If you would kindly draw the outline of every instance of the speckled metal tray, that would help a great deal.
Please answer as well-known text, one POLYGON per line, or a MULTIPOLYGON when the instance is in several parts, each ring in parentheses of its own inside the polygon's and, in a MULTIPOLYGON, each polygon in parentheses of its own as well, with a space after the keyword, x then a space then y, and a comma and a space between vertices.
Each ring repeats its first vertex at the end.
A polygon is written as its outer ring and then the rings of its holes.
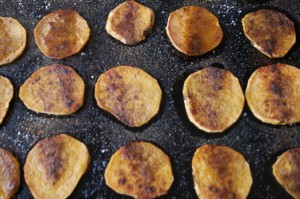
MULTIPOLYGON (((286 13, 296 24, 298 37, 299 37, 300 5, 299 0, 259 0, 255 1, 245 0, 141 0, 138 1, 154 9, 156 14, 156 20, 153 30, 148 39, 135 46, 126 46, 108 36, 104 28, 109 11, 122 2, 121 0, 0 0, 0 15, 16 18, 26 28, 28 35, 28 43, 24 54, 16 61, 0 68, 0 74, 9 78, 13 83, 15 90, 14 98, 5 121, 0 127, 0 146, 10 150, 19 160, 23 167, 28 152, 37 141, 45 137, 60 133, 67 133, 85 143, 89 148, 92 159, 89 169, 80 181, 70 198, 128 198, 115 193, 105 185, 103 174, 110 157, 119 147, 133 140, 141 140, 150 141, 164 150, 171 157, 175 179, 170 191, 164 198, 192 199, 197 198, 193 186, 191 163, 192 156, 197 147, 205 143, 229 146, 243 154, 250 164, 253 176, 253 185, 248 198, 291 198, 288 194, 279 186, 272 174, 271 166, 275 161, 277 156, 287 149, 300 146, 300 125, 284 126, 273 126, 262 123, 255 118, 246 105, 243 113, 238 122, 223 134, 211 135, 206 134, 199 130, 189 121, 185 112, 182 96, 182 89, 185 78, 191 73, 209 65, 213 65, 227 69, 240 79, 241 85, 245 89, 247 81, 251 74, 258 67, 274 63, 280 62, 300 67, 299 55, 300 51, 299 42, 295 45, 287 56, 281 59, 269 59, 252 47, 244 35, 242 30, 241 19, 246 13, 263 8, 275 9, 286 13), (94 97, 94 85, 99 75, 114 66, 129 65, 140 67, 159 80, 163 93, 163 101, 159 114, 148 124, 140 128, 129 128, 118 121, 112 116, 97 107, 94 97), (34 113, 26 109, 18 97, 19 87, 35 70, 52 63, 62 63, 73 67, 86 82, 86 89, 85 104, 78 112, 69 116, 57 117, 34 113), (224 32, 224 37, 221 45, 211 52, 203 56, 188 59, 180 55, 171 45, 166 34, 165 28, 169 13, 184 5, 197 5, 205 7, 218 17, 224 32), (91 29, 91 37, 87 45, 79 54, 62 60, 52 60, 44 56, 37 47, 34 41, 33 31, 38 22, 44 15, 61 8, 75 9, 86 19, 91 29)), ((24 199, 32 197, 22 175, 21 187, 15 198, 24 199)))

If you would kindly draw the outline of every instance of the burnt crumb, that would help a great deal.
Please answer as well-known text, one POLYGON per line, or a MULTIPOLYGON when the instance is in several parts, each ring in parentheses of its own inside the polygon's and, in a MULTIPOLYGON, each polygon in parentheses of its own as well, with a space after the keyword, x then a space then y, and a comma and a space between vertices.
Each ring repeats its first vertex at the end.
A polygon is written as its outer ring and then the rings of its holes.
POLYGON ((146 187, 146 192, 151 193, 155 192, 155 188, 151 186, 147 186, 149 187, 146 187))
POLYGON ((122 77, 118 72, 114 70, 111 70, 107 72, 108 78, 111 80, 118 80, 122 79, 122 77))
POLYGON ((120 185, 124 185, 126 183, 126 179, 124 178, 120 178, 118 181, 118 182, 120 185))
POLYGON ((215 67, 207 67, 206 70, 206 78, 213 81, 222 81, 225 77, 226 73, 227 72, 223 70, 215 67))
POLYGON ((261 44, 260 44, 263 51, 267 53, 268 55, 272 56, 276 56, 276 52, 278 47, 278 40, 272 36, 269 37, 269 38, 264 41, 263 40, 261 44))
POLYGON ((66 97, 65 104, 66 108, 70 109, 72 106, 73 108, 73 106, 75 102, 76 101, 70 98, 66 97))
POLYGON ((284 89, 281 84, 282 83, 277 80, 272 80, 269 85, 270 91, 274 94, 279 97, 284 97, 284 89))
POLYGON ((222 90, 223 87, 221 86, 223 85, 215 84, 213 86, 214 91, 218 91, 222 90))

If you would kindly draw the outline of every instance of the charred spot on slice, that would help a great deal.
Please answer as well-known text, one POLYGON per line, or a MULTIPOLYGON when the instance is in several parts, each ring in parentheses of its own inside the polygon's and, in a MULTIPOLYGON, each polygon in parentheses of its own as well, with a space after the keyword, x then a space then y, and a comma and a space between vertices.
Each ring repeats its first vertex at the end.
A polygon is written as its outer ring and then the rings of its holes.
POLYGON ((51 181, 54 186, 56 183, 60 178, 61 173, 64 171, 64 161, 61 156, 61 154, 64 149, 64 144, 59 141, 54 139, 49 138, 40 142, 37 146, 38 149, 42 155, 40 159, 40 164, 44 166, 43 167, 47 176, 51 181))
POLYGON ((123 17, 123 20, 118 23, 115 28, 115 31, 118 33, 116 34, 121 34, 128 42, 129 43, 134 43, 135 33, 135 28, 136 28, 134 23, 135 23, 137 17, 135 11, 136 13, 136 9, 132 1, 127 1, 125 5, 127 6, 124 8, 127 12, 124 15, 119 17, 123 17))

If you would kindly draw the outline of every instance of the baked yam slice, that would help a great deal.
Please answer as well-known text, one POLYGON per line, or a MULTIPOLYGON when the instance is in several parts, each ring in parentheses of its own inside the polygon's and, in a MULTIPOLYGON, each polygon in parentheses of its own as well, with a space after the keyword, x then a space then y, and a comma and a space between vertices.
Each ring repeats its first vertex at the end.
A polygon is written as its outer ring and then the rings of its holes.
POLYGON ((195 188, 197 195, 199 199, 225 198, 246 199, 251 187, 252 183, 252 178, 250 169, 248 164, 242 155, 236 151, 230 148, 225 146, 203 145, 197 149, 193 157, 192 161, 192 165, 195 188))
POLYGON ((125 1, 110 12, 106 24, 106 30, 108 34, 125 44, 133 45, 145 39, 147 35, 151 32, 155 19, 155 15, 153 10, 139 3, 129 0, 131 1, 125 1))
POLYGON ((172 45, 179 51, 190 56, 197 56, 202 55, 214 49, 220 44, 223 37, 223 33, 221 28, 219 24, 218 18, 210 12, 204 8, 196 6, 185 6, 180 9, 170 14, 168 19, 168 23, 166 28, 168 37, 171 41, 172 45))
POLYGON ((26 36, 26 31, 24 27, 16 20, 12 18, 8 17, 0 17, 0 65, 2 65, 10 63, 17 59, 23 52, 25 48, 27 39, 26 36))
POLYGON ((24 167, 25 180, 34 198, 39 199, 60 199, 67 198, 72 193, 80 179, 87 169, 90 161, 90 156, 87 147, 79 141, 65 134, 58 135, 40 140, 32 149, 28 155, 24 167))
POLYGON ((298 199, 300 198, 300 178, 299 180, 300 172, 300 148, 295 148, 287 151, 281 155, 273 166, 273 174, 281 186, 290 194, 295 198, 298 199))
POLYGON ((20 168, 19 163, 15 157, 8 151, 4 149, 0 148, 0 198, 3 199, 9 199, 13 197, 18 190, 20 185, 20 168))
POLYGON ((109 112, 126 125, 133 127, 138 127, 145 124, 158 113, 162 96, 162 92, 158 83, 157 80, 144 71, 138 68, 129 66, 119 66, 111 69, 100 75, 95 87, 95 97, 99 107, 109 112))
POLYGON ((263 122, 272 124, 276 125, 280 125, 296 123, 300 121, 300 106, 299 102, 300 96, 300 70, 295 67, 289 65, 283 64, 276 64, 259 68, 253 73, 248 81, 248 83, 245 94, 249 107, 254 115, 263 122))
POLYGON ((184 103, 189 120, 200 129, 206 132, 211 133, 223 132, 234 123, 236 122, 242 112, 244 105, 244 95, 238 80, 233 74, 228 71, 214 67, 207 67, 188 76, 184 83, 183 91, 184 103))
POLYGON ((13 87, 10 81, 6 78, 2 76, 0 76, 0 124, 2 123, 8 111, 9 107, 9 105, 13 97, 13 91, 14 93, 13 87))
POLYGON ((82 79, 71 67, 59 64, 54 64, 41 68, 32 74, 20 88, 19 96, 27 108, 34 111, 38 113, 43 113, 55 115, 67 115, 75 112, 83 105, 84 99, 84 95, 85 87, 84 83, 82 79))
POLYGON ((57 10, 47 15, 39 22, 34 31, 35 40, 37 45, 44 55, 50 58, 57 59, 62 59, 68 57, 77 53, 82 49, 88 40, 90 35, 90 29, 87 23, 76 11, 72 10, 57 10))
POLYGON ((105 171, 105 181, 108 186, 118 193, 127 195, 137 199, 151 198, 155 198, 166 194, 170 188, 174 179, 173 177, 172 170, 169 158, 165 153, 151 143, 145 142, 132 142, 117 150, 113 155, 110 160, 105 171))
POLYGON ((296 42, 296 33, 294 23, 284 14, 274 10, 267 10, 263 9, 258 11, 247 14, 242 20, 243 28, 245 34, 247 38, 251 41, 252 45, 256 48, 261 52, 270 58, 279 58, 285 56, 291 48, 296 42))

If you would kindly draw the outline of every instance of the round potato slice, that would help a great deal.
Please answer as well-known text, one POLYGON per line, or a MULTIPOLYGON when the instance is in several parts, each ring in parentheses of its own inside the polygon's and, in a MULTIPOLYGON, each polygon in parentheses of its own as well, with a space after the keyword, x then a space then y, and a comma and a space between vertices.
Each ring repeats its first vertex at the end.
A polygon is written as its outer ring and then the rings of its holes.
POLYGON ((238 80, 233 74, 225 70, 213 67, 207 67, 190 75, 185 81, 183 89, 183 94, 186 111, 190 121, 200 129, 209 133, 223 132, 234 123, 236 122, 242 112, 244 104, 244 95, 238 80))
POLYGON ((44 67, 33 73, 20 88, 19 96, 27 108, 32 110, 38 113, 43 113, 57 115, 67 115, 75 112, 83 105, 85 85, 81 78, 71 67, 59 64, 54 64, 49 66, 44 67))
POLYGON ((84 144, 77 140, 65 134, 62 134, 44 139, 39 141, 28 154, 24 168, 25 180, 33 196, 38 199, 44 198, 51 199, 58 199, 67 198, 72 193, 80 179, 87 169, 90 161, 88 150, 84 144))
POLYGON ((230 148, 225 146, 203 145, 197 149, 193 157, 192 164, 193 173, 195 188, 197 194, 199 199, 225 198, 246 199, 251 187, 252 183, 252 178, 250 169, 248 164, 242 155, 236 151, 230 148))
POLYGON ((300 70, 292 66, 287 65, 283 64, 276 64, 259 68, 252 74, 248 82, 245 95, 250 109, 257 118, 263 122, 272 124, 277 125, 281 125, 295 123, 300 121, 300 106, 299 102, 300 96, 300 70))
POLYGON ((62 59, 68 57, 77 53, 82 49, 88 40, 90 35, 90 30, 87 23, 76 11, 72 10, 57 10, 47 15, 39 22, 34 31, 35 40, 37 45, 44 55, 50 58, 57 59, 62 59))
POLYGON ((299 180, 300 172, 300 148, 294 148, 296 149, 291 149, 287 151, 281 155, 273 166, 273 174, 281 186, 290 194, 295 198, 298 199, 300 198, 300 178, 299 180))
POLYGON ((185 6, 180 9, 170 14, 168 19, 168 23, 166 28, 168 37, 171 41, 173 46, 179 51, 190 56, 197 56, 202 55, 212 50, 218 46, 221 42, 223 35, 223 33, 218 21, 218 18, 207 10, 201 7, 195 6, 185 6))
POLYGON ((2 123, 7 113, 9 106, 10 103, 13 97, 13 87, 10 81, 6 78, 2 76, 0 76, 0 124, 2 123))
POLYGON ((146 123, 158 113, 162 96, 162 92, 158 83, 154 78, 144 71, 138 68, 129 66, 119 66, 111 69, 100 75, 95 87, 95 97, 99 107, 109 112, 126 125, 134 127, 139 127, 146 123))
POLYGON ((4 149, 0 148, 0 198, 3 199, 9 199, 13 197, 19 188, 20 184, 20 168, 19 163, 15 157, 8 151, 4 149))
POLYGON ((108 186, 118 193, 128 195, 138 199, 149 198, 155 198, 167 193, 171 186, 174 179, 173 177, 172 170, 169 158, 165 153, 151 143, 145 142, 132 142, 117 150, 113 155, 110 160, 105 171, 105 181, 108 186))
POLYGON ((8 17, 0 17, 0 65, 2 65, 10 63, 17 59, 23 52, 25 48, 27 39, 26 36, 26 31, 24 27, 16 20, 12 18, 8 17))
POLYGON ((153 10, 145 6, 134 1, 126 1, 121 4, 114 9, 109 13, 106 25, 106 30, 111 36, 125 44, 133 45, 145 39, 147 35, 151 32, 155 19, 155 15, 153 10))
POLYGON ((285 56, 287 53, 296 42, 296 33, 294 23, 282 13, 278 12, 274 10, 263 10, 265 9, 247 14, 242 20, 244 32, 247 38, 251 41, 252 45, 256 48, 262 53, 271 58, 277 58, 285 56))

